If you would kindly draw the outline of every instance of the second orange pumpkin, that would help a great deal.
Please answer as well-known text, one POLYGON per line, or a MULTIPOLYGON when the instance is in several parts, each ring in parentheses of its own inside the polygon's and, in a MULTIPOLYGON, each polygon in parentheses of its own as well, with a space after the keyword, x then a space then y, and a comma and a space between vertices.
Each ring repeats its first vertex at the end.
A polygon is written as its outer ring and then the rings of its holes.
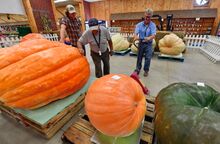
POLYGON ((144 117, 146 109, 146 105, 145 98, 144 94, 141 88, 137 82, 128 76, 119 74, 119 75, 110 74, 106 76, 102 77, 94 82, 89 89, 85 99, 85 109, 91 122, 94 127, 106 135, 119 137, 123 136, 127 136, 133 133, 140 125, 144 117))

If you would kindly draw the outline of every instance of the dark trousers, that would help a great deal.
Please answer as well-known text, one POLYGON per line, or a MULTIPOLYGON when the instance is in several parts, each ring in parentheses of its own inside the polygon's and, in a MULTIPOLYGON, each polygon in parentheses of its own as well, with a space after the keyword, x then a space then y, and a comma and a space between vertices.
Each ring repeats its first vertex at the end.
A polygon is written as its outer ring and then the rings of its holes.
POLYGON ((99 54, 100 53, 98 53, 91 51, 91 56, 95 65, 95 73, 97 78, 99 78, 103 76, 103 74, 104 71, 104 75, 106 75, 110 73, 110 66, 109 59, 110 61, 109 53, 108 49, 106 52, 102 53, 101 57, 99 54), (103 62, 103 73, 102 71, 102 68, 101 61, 103 62))
POLYGON ((141 71, 142 65, 142 61, 143 57, 145 58, 144 69, 144 71, 148 72, 149 70, 150 65, 153 52, 152 43, 146 43, 140 42, 139 45, 138 54, 136 67, 136 71, 139 73, 140 69, 141 71))

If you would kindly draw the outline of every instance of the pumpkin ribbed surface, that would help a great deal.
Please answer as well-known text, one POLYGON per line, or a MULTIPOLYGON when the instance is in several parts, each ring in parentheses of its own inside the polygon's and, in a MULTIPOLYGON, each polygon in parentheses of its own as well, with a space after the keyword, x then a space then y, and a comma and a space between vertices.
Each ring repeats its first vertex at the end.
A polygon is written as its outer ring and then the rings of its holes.
POLYGON ((160 40, 159 41, 159 49, 162 54, 173 55, 178 55, 184 51, 186 46, 185 45, 182 39, 178 37, 178 36, 172 33, 170 34, 165 36, 160 40))
POLYGON ((112 36, 113 50, 116 51, 120 51, 125 50, 129 48, 129 42, 127 40, 126 41, 124 37, 119 34, 115 34, 117 35, 112 36))
POLYGON ((37 33, 31 33, 26 35, 19 41, 21 42, 28 41, 26 40, 40 39, 44 39, 44 38, 41 34, 37 33))
POLYGON ((106 76, 102 77, 94 82, 89 89, 85 99, 85 109, 91 122, 93 126, 101 132, 107 135, 119 137, 120 136, 127 136, 133 133, 140 125, 145 115, 146 107, 145 97, 141 88, 137 82, 128 76, 119 74, 119 75, 110 74, 106 76))
POLYGON ((72 47, 56 42, 49 41, 45 39, 38 39, 34 40, 28 40, 10 48, 0 49, 0 101, 4 103, 4 105, 17 108, 28 109, 32 109, 40 107, 58 99, 61 99, 75 92, 81 88, 87 81, 89 77, 90 73, 89 65, 85 57, 80 54, 77 48, 72 47))
POLYGON ((155 131, 156 133, 158 142, 161 144, 220 144, 220 93, 215 90, 207 85, 202 85, 183 83, 174 83, 161 90, 156 98, 156 103, 155 131))

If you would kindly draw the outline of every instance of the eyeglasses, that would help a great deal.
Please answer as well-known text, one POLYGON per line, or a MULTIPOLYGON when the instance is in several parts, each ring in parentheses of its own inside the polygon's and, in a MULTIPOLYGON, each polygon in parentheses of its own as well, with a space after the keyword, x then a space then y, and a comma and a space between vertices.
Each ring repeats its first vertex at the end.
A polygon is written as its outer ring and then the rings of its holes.
POLYGON ((145 16, 145 19, 151 19, 151 16, 145 16))

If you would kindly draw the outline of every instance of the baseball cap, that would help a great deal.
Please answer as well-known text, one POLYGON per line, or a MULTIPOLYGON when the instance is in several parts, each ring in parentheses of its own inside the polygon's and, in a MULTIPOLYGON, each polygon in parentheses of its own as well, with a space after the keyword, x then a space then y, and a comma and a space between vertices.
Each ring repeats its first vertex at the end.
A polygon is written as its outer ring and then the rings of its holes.
POLYGON ((95 18, 91 18, 90 20, 89 18, 88 24, 90 28, 90 30, 98 30, 98 28, 99 24, 97 19, 95 18))
POLYGON ((67 4, 66 9, 69 13, 75 13, 76 11, 74 6, 72 5, 68 5, 67 4))

